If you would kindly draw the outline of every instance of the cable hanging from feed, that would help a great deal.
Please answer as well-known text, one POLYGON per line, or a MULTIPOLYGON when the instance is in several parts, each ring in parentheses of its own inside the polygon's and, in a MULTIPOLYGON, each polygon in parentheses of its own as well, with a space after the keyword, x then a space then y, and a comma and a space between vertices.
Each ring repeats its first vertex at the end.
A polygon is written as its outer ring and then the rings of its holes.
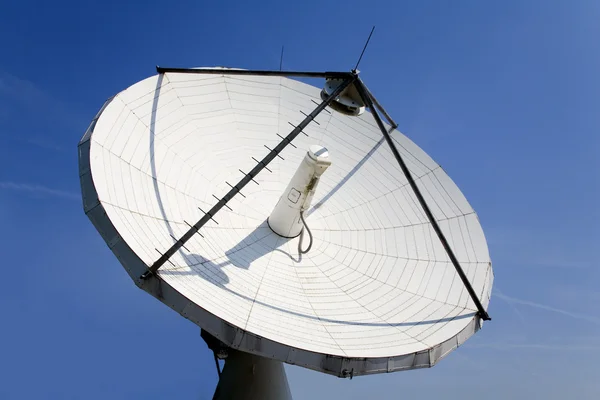
POLYGON ((304 226, 300 233, 298 245, 298 250, 300 254, 305 254, 309 252, 312 247, 313 243, 313 237, 311 232, 304 218, 304 211, 300 211, 300 218, 304 226), (305 230, 306 230, 309 236, 309 244, 305 251, 302 248, 303 239, 305 230))

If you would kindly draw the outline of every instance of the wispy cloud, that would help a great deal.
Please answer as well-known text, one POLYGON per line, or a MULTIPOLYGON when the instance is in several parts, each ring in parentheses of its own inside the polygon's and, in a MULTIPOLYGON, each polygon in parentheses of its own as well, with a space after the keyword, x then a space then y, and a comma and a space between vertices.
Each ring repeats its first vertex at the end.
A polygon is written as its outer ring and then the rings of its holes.
POLYGON ((44 149, 56 151, 64 151, 63 147, 49 140, 38 137, 31 137, 26 139, 26 142, 30 144, 44 149))
POLYGON ((13 118, 16 116, 21 116, 26 114, 35 115, 37 119, 42 119, 46 122, 60 125, 62 129, 82 131, 88 125, 90 118, 84 118, 77 110, 77 105, 67 104, 44 90, 33 82, 16 76, 5 71, 0 70, 0 110, 4 110, 0 114, 0 118, 13 118))
POLYGON ((515 303, 506 299, 506 297, 498 287, 495 287, 493 293, 493 297, 496 297, 502 299, 513 310, 519 319, 522 325, 526 325, 526 320, 522 313, 519 310, 515 305, 515 303))
POLYGON ((510 303, 523 305, 564 315, 573 318, 590 322, 595 324, 600 325, 600 318, 579 314, 538 303, 526 300, 515 298, 504 294, 496 289, 494 296, 510 303))
POLYGON ((79 200, 82 198, 79 194, 72 192, 54 189, 50 188, 40 185, 0 181, 0 189, 5 190, 11 190, 15 191, 28 192, 33 194, 51 196, 63 198, 73 200, 79 200))

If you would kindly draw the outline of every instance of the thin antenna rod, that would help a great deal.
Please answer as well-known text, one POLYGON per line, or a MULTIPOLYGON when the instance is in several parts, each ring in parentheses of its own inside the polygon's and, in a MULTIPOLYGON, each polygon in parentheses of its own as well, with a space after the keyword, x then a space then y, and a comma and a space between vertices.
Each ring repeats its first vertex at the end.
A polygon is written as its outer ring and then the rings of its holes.
POLYGON ((280 69, 278 70, 282 71, 282 67, 284 52, 284 47, 283 44, 281 49, 280 64, 280 69))
POLYGON ((353 71, 355 71, 358 67, 358 66, 361 61, 367 47, 369 43, 371 37, 374 31, 375 27, 374 25, 364 46, 360 56, 353 71))

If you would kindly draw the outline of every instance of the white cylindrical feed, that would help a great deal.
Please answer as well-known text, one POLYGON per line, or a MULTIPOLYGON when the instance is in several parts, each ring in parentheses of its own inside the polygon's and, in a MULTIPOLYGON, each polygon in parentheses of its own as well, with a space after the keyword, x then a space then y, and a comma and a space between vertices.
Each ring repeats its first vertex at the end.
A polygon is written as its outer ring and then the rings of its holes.
POLYGON ((271 229, 276 233, 281 236, 290 238, 298 236, 302 230, 303 226, 300 216, 300 212, 306 210, 310 205, 320 178, 325 171, 331 164, 328 151, 326 148, 319 145, 311 145, 304 158, 268 219, 268 223, 271 229))

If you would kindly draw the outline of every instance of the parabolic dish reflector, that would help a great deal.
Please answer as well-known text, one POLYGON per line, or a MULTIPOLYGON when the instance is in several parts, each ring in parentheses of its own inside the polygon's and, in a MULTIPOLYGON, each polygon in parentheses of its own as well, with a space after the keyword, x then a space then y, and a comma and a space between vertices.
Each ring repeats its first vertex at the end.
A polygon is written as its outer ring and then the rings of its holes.
MULTIPOLYGON (((236 196, 158 270, 157 279, 141 280, 140 276, 162 255, 271 149, 321 102, 321 89, 284 77, 164 73, 140 81, 107 101, 79 144, 80 171, 85 211, 135 283, 230 347, 339 376, 386 372, 431 366, 474 334, 482 325, 475 306, 370 113, 350 117, 326 108, 277 158, 236 196), (298 255, 298 238, 286 239, 272 232, 266 221, 311 144, 327 147, 332 164, 322 177, 306 219, 315 240, 309 253, 298 255)), ((445 171, 407 137, 394 129, 392 137, 485 309, 488 305, 493 281, 492 267, 484 234, 475 212, 445 171)))

